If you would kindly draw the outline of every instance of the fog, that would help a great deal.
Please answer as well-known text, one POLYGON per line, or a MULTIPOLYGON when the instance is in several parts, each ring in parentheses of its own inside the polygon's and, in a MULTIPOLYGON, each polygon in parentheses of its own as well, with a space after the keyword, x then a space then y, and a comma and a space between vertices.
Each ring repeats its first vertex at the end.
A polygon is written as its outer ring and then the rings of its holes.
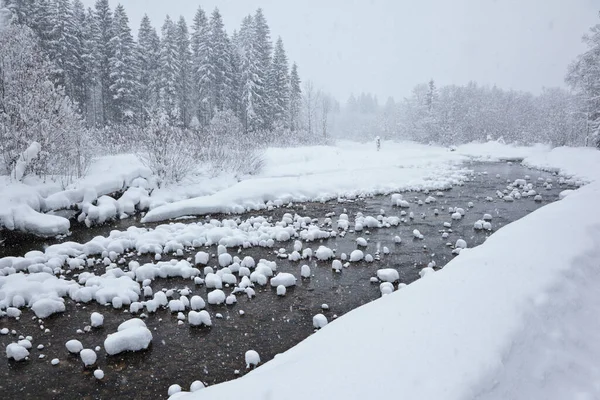
MULTIPOLYGON (((199 4, 209 12, 216 6, 221 10, 229 33, 238 28, 244 16, 262 6, 272 31, 272 37, 282 36, 290 59, 299 63, 302 78, 311 80, 344 101, 350 93, 371 92, 383 100, 388 96, 407 96, 414 85, 433 78, 441 85, 454 83, 463 84, 471 80, 486 84, 538 93, 542 87, 562 85, 567 65, 583 48, 580 39, 585 30, 596 21, 598 3, 592 0, 506 0, 502 1, 482 0, 437 0, 413 1, 377 0, 363 1, 331 0, 308 0, 295 2, 272 0, 171 1, 153 0, 129 0, 124 3, 135 30, 145 12, 159 29, 166 14, 176 17, 182 14, 190 23, 199 4)), ((85 6, 93 6, 94 0, 84 0, 85 6)), ((111 0, 112 8, 118 1, 111 0)))

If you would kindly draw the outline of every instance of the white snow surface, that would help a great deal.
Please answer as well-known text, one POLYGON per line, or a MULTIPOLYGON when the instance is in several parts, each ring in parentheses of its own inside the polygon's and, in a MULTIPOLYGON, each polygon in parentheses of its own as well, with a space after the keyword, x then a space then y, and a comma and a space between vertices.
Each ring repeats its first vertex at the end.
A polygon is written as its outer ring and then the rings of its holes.
POLYGON ((135 318, 124 322, 118 327, 118 331, 108 335, 104 342, 104 348, 109 355, 115 355, 127 351, 140 351, 148 348, 153 338, 151 331, 146 326, 144 322, 140 319, 135 318))
MULTIPOLYGON (((244 392, 245 399, 284 398, 292 400, 342 398, 353 399, 388 398, 391 391, 416 399, 489 399, 526 398, 563 399, 568 398, 591 399, 600 398, 600 370, 596 366, 600 353, 600 344, 595 338, 600 326, 599 319, 589 316, 598 314, 600 275, 597 262, 600 257, 600 168, 592 169, 577 157, 588 150, 557 149, 550 151, 542 148, 525 162, 542 168, 548 159, 551 167, 593 182, 557 202, 547 205, 521 219, 498 230, 479 247, 466 249, 442 269, 378 300, 347 313, 322 330, 242 378, 204 389, 202 395, 188 394, 181 398, 231 399, 244 392), (290 392, 289 383, 300 379, 311 384, 296 385, 290 392), (389 347, 389 338, 404 345, 389 347), (555 160, 554 153, 573 154, 555 160), (367 336, 370 344, 357 346, 367 336)), ((590 159, 600 162, 599 152, 591 149, 590 159)))

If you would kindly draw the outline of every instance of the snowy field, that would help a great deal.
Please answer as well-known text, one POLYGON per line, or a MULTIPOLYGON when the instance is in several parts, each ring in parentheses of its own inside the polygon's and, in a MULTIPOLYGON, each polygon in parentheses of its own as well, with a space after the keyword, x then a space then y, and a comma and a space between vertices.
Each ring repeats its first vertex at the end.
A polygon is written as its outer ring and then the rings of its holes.
MULTIPOLYGON (((237 179, 232 176, 197 176, 181 184, 155 189, 152 174, 131 155, 100 158, 93 164, 88 176, 65 191, 53 184, 12 184, 4 177, 1 216, 4 226, 47 236, 68 233, 69 220, 42 212, 73 207, 83 210, 81 221, 93 225, 146 210, 145 221, 157 221, 196 214, 272 209, 292 202, 346 199, 385 193, 402 213, 398 215, 334 215, 317 224, 309 217, 284 213, 280 221, 258 216, 242 220, 234 216, 189 225, 183 220, 151 229, 134 227, 83 243, 65 242, 18 257, 0 258, 0 317, 29 318, 28 306, 40 324, 52 314, 66 312, 65 298, 145 315, 165 307, 178 316, 178 323, 210 327, 213 323, 205 304, 235 304, 236 296, 255 297, 255 287, 272 286, 280 297, 302 277, 310 275, 310 267, 298 269, 299 275, 278 271, 276 262, 241 256, 241 250, 255 247, 273 249, 288 241, 294 248, 272 256, 298 262, 312 258, 331 264, 331 269, 338 272, 355 262, 372 262, 389 255, 385 247, 372 254, 360 250, 367 241, 356 239, 357 249, 346 255, 319 244, 319 240, 370 229, 392 229, 413 219, 416 200, 393 193, 408 190, 419 191, 423 202, 436 203, 437 191, 462 185, 470 176, 466 161, 522 160, 525 165, 563 174, 552 181, 534 182, 526 177, 500 185, 495 201, 510 202, 544 195, 533 190, 566 183, 590 183, 579 190, 562 192, 561 199, 494 233, 484 244, 471 250, 459 239, 452 247, 459 256, 442 269, 424 268, 419 280, 394 292, 397 271, 380 269, 376 276, 383 297, 330 322, 322 315, 314 315, 313 325, 321 330, 292 349, 261 366, 259 355, 249 349, 245 361, 260 368, 237 380, 204 389, 198 398, 230 399, 243 393, 246 398, 385 398, 395 391, 408 398, 599 398, 599 372, 590 366, 600 355, 600 347, 591 337, 597 330, 594 305, 599 300, 594 288, 600 281, 596 268, 600 246, 600 152, 587 149, 507 146, 499 143, 469 144, 456 149, 386 142, 380 152, 364 144, 340 143, 336 146, 267 150, 265 169, 259 175, 237 179), (159 279, 179 277, 211 290, 204 299, 182 288, 177 294, 154 289, 159 279), (199 248, 218 245, 215 258, 199 248), (103 265, 106 272, 97 275, 87 270, 103 265), (141 256, 154 260, 146 263, 136 260, 141 256), (106 196, 116 192, 123 193, 117 198, 106 196)), ((103 347, 108 354, 145 350, 152 343, 154 335, 142 319, 132 318, 106 335, 103 347)), ((65 343, 67 351, 78 354, 85 366, 94 366, 102 347, 86 348, 77 340, 65 343)), ((32 338, 24 337, 6 347, 6 356, 18 361, 30 358, 32 338)), ((90 330, 103 324, 103 315, 90 315, 90 330)), ((449 218, 460 220, 466 210, 455 208, 449 218)), ((473 228, 487 229, 485 215, 473 228)), ((95 378, 104 380, 104 371, 96 369, 95 378)), ((186 396, 173 386, 168 394, 186 396)), ((412 233, 416 240, 423 238, 416 228, 412 233)))

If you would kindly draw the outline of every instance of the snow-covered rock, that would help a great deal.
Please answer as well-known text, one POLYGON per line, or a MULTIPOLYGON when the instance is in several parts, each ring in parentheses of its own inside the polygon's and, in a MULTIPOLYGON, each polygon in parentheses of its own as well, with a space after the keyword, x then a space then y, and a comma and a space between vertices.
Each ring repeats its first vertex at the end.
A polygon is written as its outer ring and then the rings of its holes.
POLYGON ((91 349, 82 349, 79 354, 82 361, 86 367, 91 366, 92 366, 96 363, 97 359, 97 355, 95 351, 91 349))
POLYGON ((104 342, 104 348, 109 355, 115 355, 127 351, 139 351, 147 349, 153 338, 151 331, 147 328, 142 320, 136 318, 131 320, 126 321, 119 326, 117 332, 108 335, 104 342))
POLYGON ((274 276, 271 280, 271 286, 274 287, 281 285, 288 287, 296 285, 297 278, 296 280, 296 278, 293 274, 289 273, 281 272, 274 276))
POLYGON ((364 253, 360 250, 355 250, 351 252, 349 260, 351 262, 358 262, 363 260, 364 258, 364 253))
POLYGON ((386 282, 390 282, 392 283, 400 280, 399 274, 397 270, 392 268, 387 268, 385 269, 379 269, 377 272, 377 278, 382 281, 386 282))
POLYGON ((316 329, 320 329, 324 327, 328 324, 328 321, 324 314, 318 314, 314 316, 313 317, 313 325, 316 329))
POLYGON ((101 314, 97 312, 93 312, 91 315, 90 320, 91 318, 91 326, 94 327, 100 327, 103 325, 104 321, 104 316, 101 314))
POLYGON ((208 326, 212 326, 212 323, 211 318, 209 314, 206 310, 203 310, 198 312, 196 311, 190 311, 188 314, 188 321, 191 326, 202 326, 200 325, 208 326))
POLYGON ((26 348, 22 346, 17 343, 12 343, 6 346, 6 355, 8 359, 13 359, 16 361, 20 361, 24 360, 29 356, 29 352, 26 348))
POLYGON ((79 354, 82 349, 83 351, 83 346, 81 342, 78 340, 73 339, 68 341, 67 341, 65 345, 68 351, 73 354, 79 354))
POLYGON ((245 354, 246 369, 247 368, 255 367, 261 362, 260 357, 258 353, 254 350, 248 350, 245 354))
POLYGON ((225 303, 226 298, 225 293, 221 290, 219 288, 208 293, 207 298, 208 304, 216 305, 225 303))

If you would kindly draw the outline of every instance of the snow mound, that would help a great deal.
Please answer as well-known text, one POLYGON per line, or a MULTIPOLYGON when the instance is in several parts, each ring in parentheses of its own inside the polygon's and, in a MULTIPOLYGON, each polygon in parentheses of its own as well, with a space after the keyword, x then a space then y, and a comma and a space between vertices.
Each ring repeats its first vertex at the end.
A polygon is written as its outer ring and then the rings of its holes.
POLYGON ((377 278, 382 281, 386 282, 390 282, 392 283, 400 280, 399 274, 397 270, 392 268, 388 268, 386 269, 379 269, 377 272, 377 278))
POLYGON ((130 351, 134 352, 144 350, 148 348, 153 338, 151 331, 146 326, 142 320, 136 318, 125 322, 120 325, 117 332, 108 335, 104 342, 104 348, 109 355, 115 355, 123 352, 130 351))
POLYGON ((288 287, 296 285, 296 278, 293 274, 289 273, 280 272, 275 276, 271 279, 271 285, 272 287, 276 287, 280 285, 283 285, 284 287, 288 287))
POLYGON ((6 355, 8 359, 13 359, 16 361, 21 361, 26 359, 29 355, 29 351, 23 346, 16 343, 12 343, 6 346, 6 355))

